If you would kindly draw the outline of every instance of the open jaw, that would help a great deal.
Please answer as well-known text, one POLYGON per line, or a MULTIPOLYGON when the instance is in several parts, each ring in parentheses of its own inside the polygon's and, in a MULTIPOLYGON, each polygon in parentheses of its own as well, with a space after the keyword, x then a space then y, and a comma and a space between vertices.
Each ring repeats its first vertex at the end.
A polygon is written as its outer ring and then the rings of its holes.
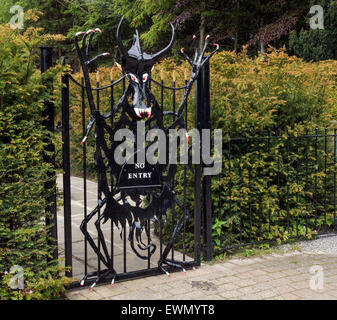
POLYGON ((150 118, 151 116, 151 107, 147 108, 139 108, 135 107, 134 109, 136 114, 137 114, 138 117, 143 118, 147 118, 145 117, 150 118))

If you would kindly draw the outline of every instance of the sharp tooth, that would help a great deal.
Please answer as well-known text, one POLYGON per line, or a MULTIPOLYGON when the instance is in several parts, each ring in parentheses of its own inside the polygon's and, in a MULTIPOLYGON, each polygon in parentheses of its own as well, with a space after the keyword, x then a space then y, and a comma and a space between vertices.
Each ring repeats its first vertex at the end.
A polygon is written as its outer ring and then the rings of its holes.
POLYGON ((141 113, 139 108, 135 108, 135 113, 136 111, 137 116, 141 117, 140 113, 141 113))

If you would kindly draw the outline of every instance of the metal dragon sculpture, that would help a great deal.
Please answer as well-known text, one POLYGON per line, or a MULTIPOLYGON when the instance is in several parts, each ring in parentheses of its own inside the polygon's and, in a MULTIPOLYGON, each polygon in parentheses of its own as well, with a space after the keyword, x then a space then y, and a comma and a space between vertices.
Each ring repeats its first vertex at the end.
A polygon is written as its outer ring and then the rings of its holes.
POLYGON ((90 289, 108 276, 112 276, 112 287, 117 274, 113 267, 104 236, 100 226, 110 220, 124 231, 128 223, 129 229, 128 239, 133 250, 139 258, 146 259, 155 252, 156 246, 149 240, 147 245, 143 243, 141 234, 145 230, 149 238, 149 219, 157 222, 170 208, 173 214, 177 214, 174 208, 176 204, 185 214, 183 218, 178 217, 174 230, 158 262, 158 268, 169 275, 164 266, 180 268, 184 271, 184 262, 176 261, 168 258, 169 253, 184 224, 191 216, 177 198, 172 185, 172 181, 178 166, 171 164, 150 166, 155 176, 155 185, 141 188, 120 188, 121 171, 127 171, 127 164, 119 165, 114 158, 114 152, 121 143, 113 139, 117 130, 125 127, 136 133, 137 121, 145 121, 145 128, 156 128, 161 129, 168 133, 168 129, 184 128, 185 124, 182 114, 193 84, 205 62, 211 58, 218 50, 219 46, 215 44, 216 48, 206 57, 205 53, 208 45, 209 36, 206 37, 203 49, 200 53, 196 44, 194 59, 189 58, 182 48, 181 52, 192 68, 191 76, 185 87, 185 92, 176 112, 170 111, 162 111, 149 87, 149 82, 153 66, 172 47, 175 37, 175 27, 171 24, 172 36, 168 46, 153 55, 142 51, 138 31, 135 32, 132 47, 128 51, 122 43, 121 28, 124 16, 117 27, 117 42, 122 55, 121 65, 124 76, 119 80, 129 77, 129 84, 122 96, 111 112, 103 114, 99 111, 94 100, 93 91, 90 81, 89 66, 99 58, 110 54, 105 52, 91 59, 89 51, 93 37, 97 32, 101 33, 101 29, 90 30, 86 32, 78 32, 75 36, 75 44, 83 72, 86 91, 91 114, 86 134, 81 144, 85 143, 92 128, 95 123, 95 139, 96 145, 95 160, 98 170, 98 206, 82 221, 81 230, 85 237, 103 264, 107 267, 107 271, 90 273, 83 278, 81 285, 90 277, 95 277, 95 281, 90 289), (97 228, 99 247, 93 240, 87 229, 87 223, 96 216, 95 226, 97 228), (174 116, 174 120, 169 127, 164 128, 163 116, 174 116), (120 115, 119 119, 111 125, 106 121, 118 112, 120 115), (142 255, 140 251, 147 251, 148 256, 142 255), (79 45, 80 37, 82 37, 82 46, 79 45), (129 100, 133 101, 131 106, 129 100), (144 207, 144 198, 146 203, 144 207), (135 245, 137 241, 137 250, 135 245))

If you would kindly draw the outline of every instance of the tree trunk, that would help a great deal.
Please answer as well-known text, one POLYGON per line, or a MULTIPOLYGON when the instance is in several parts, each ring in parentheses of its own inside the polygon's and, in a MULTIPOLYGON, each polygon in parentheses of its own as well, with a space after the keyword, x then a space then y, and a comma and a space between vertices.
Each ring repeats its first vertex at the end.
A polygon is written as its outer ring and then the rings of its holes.
MULTIPOLYGON (((265 60, 265 44, 263 40, 261 38, 260 40, 260 44, 259 42, 260 46, 261 60, 263 63, 265 60)), ((263 19, 262 17, 261 22, 260 31, 263 27, 263 19)))
POLYGON ((265 50, 265 45, 263 41, 264 40, 260 40, 260 52, 262 56, 262 60, 264 60, 265 50))
POLYGON ((199 50, 201 53, 201 49, 202 51, 204 45, 204 41, 206 34, 205 27, 206 29, 205 17, 204 12, 206 8, 206 1, 204 0, 202 1, 201 2, 201 18, 200 27, 199 29, 200 35, 199 50))
POLYGON ((234 49, 235 53, 237 51, 238 45, 238 31, 236 31, 235 34, 234 49))
POLYGON ((239 9, 240 5, 240 1, 238 1, 237 4, 236 12, 236 16, 235 29, 236 27, 235 33, 234 50, 236 53, 238 46, 238 36, 239 32, 238 31, 240 27, 240 22, 238 16, 239 9))

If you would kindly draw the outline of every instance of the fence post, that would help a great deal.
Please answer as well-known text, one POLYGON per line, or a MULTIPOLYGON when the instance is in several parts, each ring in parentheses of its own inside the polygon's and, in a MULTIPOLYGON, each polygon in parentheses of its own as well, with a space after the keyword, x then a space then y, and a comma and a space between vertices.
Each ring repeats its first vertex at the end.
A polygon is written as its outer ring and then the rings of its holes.
MULTIPOLYGON (((63 183, 64 217, 65 257, 65 266, 72 268, 72 236, 71 213, 71 191, 70 168, 70 130, 69 107, 70 106, 69 99, 69 75, 65 74, 62 78, 62 136, 63 146, 62 150, 63 158, 63 183)), ((72 270, 66 272, 67 277, 72 277, 72 270)), ((66 58, 62 57, 62 65, 65 65, 65 59, 66 58)))
MULTIPOLYGON (((199 162, 195 164, 194 169, 194 240, 195 244, 194 251, 194 258, 198 265, 200 265, 200 260, 201 243, 200 245, 201 237, 201 170, 202 166, 201 163, 201 159, 199 159, 199 162)), ((195 84, 195 126, 200 132, 201 122, 201 115, 200 115, 202 91, 201 90, 201 76, 199 73, 197 80, 195 84)))
MULTIPOLYGON (((197 128, 200 132, 203 129, 210 129, 210 81, 209 60, 204 65, 200 72, 197 79, 196 88, 196 106, 197 128)), ((202 214, 203 220, 203 251, 204 261, 211 261, 213 257, 212 232, 212 216, 211 193, 211 176, 204 176, 202 179, 202 196, 203 210, 202 214)))
MULTIPOLYGON (((52 168, 48 173, 48 180, 45 184, 46 190, 50 190, 51 192, 50 196, 47 197, 47 203, 46 212, 49 214, 46 218, 46 226, 52 225, 51 229, 49 234, 52 239, 51 243, 48 239, 48 244, 55 246, 55 249, 52 254, 54 260, 58 259, 57 238, 58 240, 57 231, 57 215, 56 192, 56 185, 55 162, 55 147, 52 141, 49 139, 45 141, 49 142, 48 143, 45 148, 44 161, 47 163, 51 164, 52 168)), ((44 117, 43 125, 50 133, 54 133, 54 104, 49 100, 45 100, 44 103, 43 119, 44 117)), ((41 64, 40 62, 41 73, 45 73, 48 69, 52 67, 52 59, 53 47, 41 47, 41 64)), ((51 93, 53 89, 53 83, 50 81, 46 82, 44 83, 48 88, 51 93)))

